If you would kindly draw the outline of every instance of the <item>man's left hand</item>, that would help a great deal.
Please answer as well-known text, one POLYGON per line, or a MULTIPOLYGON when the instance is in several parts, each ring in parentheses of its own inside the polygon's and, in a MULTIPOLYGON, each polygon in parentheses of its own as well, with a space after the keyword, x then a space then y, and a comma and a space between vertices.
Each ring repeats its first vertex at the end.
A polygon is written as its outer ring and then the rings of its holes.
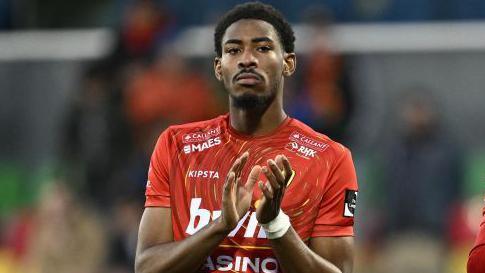
POLYGON ((293 173, 291 166, 287 158, 283 155, 277 155, 274 161, 271 159, 267 161, 267 166, 262 167, 262 170, 268 181, 264 184, 261 180, 259 183, 259 188, 263 191, 263 196, 256 210, 257 221, 262 224, 265 224, 273 220, 278 214, 280 210, 282 200, 289 181, 293 173))

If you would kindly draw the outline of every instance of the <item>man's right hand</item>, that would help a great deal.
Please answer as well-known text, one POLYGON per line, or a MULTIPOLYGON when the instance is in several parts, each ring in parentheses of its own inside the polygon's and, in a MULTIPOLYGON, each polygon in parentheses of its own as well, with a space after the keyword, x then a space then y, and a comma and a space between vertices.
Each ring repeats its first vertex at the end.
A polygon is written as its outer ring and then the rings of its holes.
POLYGON ((227 174, 223 189, 221 216, 215 221, 183 240, 175 241, 173 233, 171 209, 162 207, 146 207, 140 225, 137 250, 135 272, 141 273, 164 272, 174 273, 179 272, 196 272, 206 260, 208 255, 218 246, 237 225, 240 220, 248 211, 251 203, 254 186, 261 172, 261 166, 254 166, 249 174, 247 182, 242 186, 240 182, 242 170, 248 159, 248 153, 244 153, 241 157, 236 160, 227 174))
POLYGON ((222 204, 222 211, 220 223, 221 227, 224 231, 229 232, 235 228, 240 220, 247 212, 251 204, 254 186, 261 172, 261 168, 259 165, 255 165, 252 169, 245 184, 241 184, 241 172, 247 161, 249 154, 250 153, 246 152, 234 162, 228 173, 223 187, 222 204))

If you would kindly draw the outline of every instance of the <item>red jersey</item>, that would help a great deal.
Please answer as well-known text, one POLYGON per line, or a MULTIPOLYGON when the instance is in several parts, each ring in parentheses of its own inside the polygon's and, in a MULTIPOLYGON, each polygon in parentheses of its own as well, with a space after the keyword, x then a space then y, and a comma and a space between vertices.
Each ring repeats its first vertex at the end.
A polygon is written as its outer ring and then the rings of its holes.
POLYGON ((479 232, 477 236, 475 244, 472 250, 471 250, 467 266, 468 273, 485 273, 485 206, 483 212, 483 219, 481 223, 479 232))
MULTIPOLYGON (((170 127, 162 133, 158 140, 151 159, 146 192, 146 207, 170 207, 172 211, 173 234, 175 240, 181 240, 193 234, 221 215, 222 188, 227 174, 234 161, 245 152, 249 151, 249 157, 242 173, 242 180, 245 184, 250 168, 257 164, 264 166, 268 159, 273 159, 279 154, 285 154, 295 172, 294 178, 290 181, 280 208, 290 217, 291 224, 303 241, 307 242, 310 237, 331 236, 353 236, 353 217, 358 189, 354 167, 349 150, 342 145, 315 131, 296 119, 288 118, 269 135, 254 137, 242 135, 229 126, 229 114, 211 120, 170 127)), ((281 272, 264 230, 257 223, 254 203, 263 196, 259 188, 255 187, 253 195, 253 202, 249 212, 240 220, 237 226, 208 258, 198 272, 281 272)), ((266 181, 263 173, 259 180, 266 181)))

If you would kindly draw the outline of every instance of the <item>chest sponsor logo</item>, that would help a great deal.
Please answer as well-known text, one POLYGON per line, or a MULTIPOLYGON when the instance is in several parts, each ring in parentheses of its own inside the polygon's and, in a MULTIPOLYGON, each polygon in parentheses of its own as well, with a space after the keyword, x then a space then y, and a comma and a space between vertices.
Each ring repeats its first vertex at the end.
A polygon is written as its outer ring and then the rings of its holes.
POLYGON ((203 266, 203 268, 213 271, 214 270, 222 271, 239 272, 247 272, 278 273, 278 263, 276 259, 272 257, 268 257, 264 258, 258 257, 253 258, 249 257, 241 256, 235 256, 222 255, 215 257, 209 256, 203 266))
MULTIPOLYGON (((185 232, 191 236, 211 222, 221 216, 221 211, 217 210, 211 211, 207 209, 200 208, 202 198, 192 198, 190 205, 190 219, 187 227, 185 232)), ((229 233, 228 237, 235 237, 244 225, 246 227, 243 237, 247 238, 267 238, 265 232, 261 227, 258 232, 256 232, 258 228, 258 222, 256 218, 256 212, 252 212, 248 211, 240 220, 235 228, 229 233)))
POLYGON ((204 131, 189 133, 184 135, 182 139, 184 144, 185 143, 189 143, 200 142, 208 140, 221 134, 221 130, 219 126, 215 128, 209 129, 204 131))
POLYGON ((215 179, 219 179, 219 176, 218 171, 206 170, 192 170, 188 172, 188 177, 193 178, 204 178, 215 179))
POLYGON ((296 142, 301 145, 304 145, 318 151, 323 151, 328 148, 328 144, 314 139, 306 136, 296 131, 291 134, 290 135, 289 139, 294 142, 296 142))
POLYGON ((185 145, 183 148, 184 153, 187 154, 194 152, 200 152, 210 148, 221 144, 221 140, 220 137, 216 137, 214 138, 208 139, 207 141, 200 143, 194 143, 185 145))
POLYGON ((288 143, 285 148, 288 150, 293 152, 302 157, 307 159, 314 158, 316 154, 316 151, 312 149, 300 144, 297 142, 293 141, 288 143))

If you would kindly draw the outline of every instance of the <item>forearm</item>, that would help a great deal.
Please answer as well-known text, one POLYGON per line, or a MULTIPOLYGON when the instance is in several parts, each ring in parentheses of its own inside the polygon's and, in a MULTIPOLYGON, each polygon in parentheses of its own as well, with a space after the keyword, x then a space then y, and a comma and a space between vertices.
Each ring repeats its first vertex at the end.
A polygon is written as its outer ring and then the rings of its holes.
POLYGON ((270 240, 274 253, 278 260, 283 272, 288 273, 306 272, 311 273, 315 272, 322 273, 341 273, 342 271, 335 265, 329 261, 323 258, 310 249, 301 239, 291 226, 283 237, 276 239, 270 240))
POLYGON ((221 227, 220 221, 215 220, 193 235, 183 240, 158 244, 137 252, 135 264, 135 273, 185 273, 196 272, 215 248, 222 242, 229 232, 221 227))

